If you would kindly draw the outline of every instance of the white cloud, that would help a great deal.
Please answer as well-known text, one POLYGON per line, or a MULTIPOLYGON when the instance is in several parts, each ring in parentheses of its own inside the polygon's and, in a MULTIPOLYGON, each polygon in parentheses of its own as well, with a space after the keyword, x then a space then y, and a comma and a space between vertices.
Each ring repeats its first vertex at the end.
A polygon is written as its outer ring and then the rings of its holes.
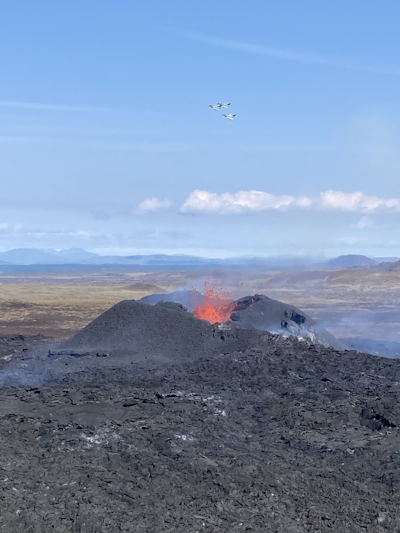
POLYGON ((0 223, 0 231, 4 231, 7 230, 16 232, 20 230, 22 226, 19 224, 14 224, 13 226, 7 223, 0 223))
MULTIPOLYGON (((283 195, 279 196, 263 191, 253 190, 219 194, 203 190, 194 190, 180 208, 181 213, 202 214, 238 214, 276 209, 295 208, 320 210, 327 211, 331 210, 353 212, 372 213, 378 210, 393 212, 400 212, 400 199, 395 198, 389 199, 380 198, 376 196, 367 196, 360 192, 349 193, 330 190, 320 193, 319 197, 283 195)), ((147 199, 151 202, 158 199, 147 199)))
POLYGON ((297 197, 295 201, 295 205, 302 208, 306 208, 310 207, 313 203, 313 200, 309 197, 303 195, 298 197, 297 197))
MULTIPOLYGON (((221 214, 238 214, 255 211, 262 211, 268 209, 275 209, 284 208, 292 205, 296 205, 297 199, 293 196, 286 195, 280 196, 276 196, 267 192, 254 190, 248 191, 240 191, 236 193, 224 193, 220 195, 208 191, 194 190, 189 196, 180 209, 181 213, 198 213, 221 214)), ((305 196, 298 199, 302 204, 306 204, 308 200, 305 196)))
POLYGON ((358 229, 373 228, 374 226, 373 222, 371 218, 365 215, 355 224, 351 226, 354 227, 358 229))
POLYGON ((26 232, 27 236, 33 237, 37 239, 41 238, 42 237, 47 236, 47 233, 45 232, 26 232))
POLYGON ((353 237, 342 237, 337 239, 337 241, 340 243, 352 245, 356 244, 357 242, 361 242, 364 240, 353 237))
POLYGON ((96 235, 95 234, 95 233, 89 231, 77 230, 78 231, 68 232, 68 236, 75 237, 89 238, 96 235))
POLYGON ((152 198, 147 198, 140 203, 134 213, 137 214, 143 214, 153 212, 155 212, 160 209, 167 209, 172 206, 172 202, 168 199, 160 200, 154 197, 152 198))
POLYGON ((382 209, 392 211, 400 211, 400 199, 393 198, 389 199, 380 198, 376 196, 367 196, 363 193, 359 191, 352 193, 347 193, 340 191, 329 190, 320 194, 322 209, 333 209, 345 211, 365 212, 372 213, 378 209, 382 209))

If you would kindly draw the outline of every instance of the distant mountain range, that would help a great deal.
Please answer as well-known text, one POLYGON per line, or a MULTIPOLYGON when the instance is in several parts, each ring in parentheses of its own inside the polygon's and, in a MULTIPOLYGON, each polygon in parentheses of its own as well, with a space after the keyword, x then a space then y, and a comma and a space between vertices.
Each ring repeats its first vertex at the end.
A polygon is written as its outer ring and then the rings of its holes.
POLYGON ((173 267, 214 267, 242 266, 275 270, 333 269, 354 268, 375 268, 379 270, 400 270, 400 262, 398 257, 371 258, 363 255, 345 255, 324 261, 318 259, 306 257, 288 257, 282 256, 260 257, 241 257, 226 259, 210 259, 186 255, 173 255, 161 254, 118 256, 102 256, 77 247, 63 250, 28 248, 18 248, 4 252, 0 252, 0 265, 83 265, 96 267, 102 265, 125 265, 173 267))
POLYGON ((79 248, 73 248, 59 251, 50 249, 22 248, 17 248, 4 252, 0 252, 0 261, 3 263, 23 265, 34 264, 57 264, 80 263, 97 255, 79 248))
POLYGON ((400 260, 396 261, 390 262, 385 262, 381 263, 376 267, 378 270, 391 271, 393 272, 400 271, 400 260))
POLYGON ((328 260, 325 264, 327 268, 338 269, 346 268, 365 267, 371 267, 379 264, 379 261, 368 257, 363 255, 354 255, 350 254, 348 255, 340 256, 336 258, 328 260))

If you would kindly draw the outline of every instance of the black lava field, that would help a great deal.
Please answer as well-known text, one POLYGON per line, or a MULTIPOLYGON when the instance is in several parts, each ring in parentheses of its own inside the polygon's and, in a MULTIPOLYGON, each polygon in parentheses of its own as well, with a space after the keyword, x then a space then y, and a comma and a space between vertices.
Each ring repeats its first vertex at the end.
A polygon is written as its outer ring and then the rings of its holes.
POLYGON ((9 533, 63 533, 166 532, 193 533, 244 532, 305 533, 400 532, 400 361, 317 344, 305 339, 254 329, 243 329, 235 323, 216 325, 197 319, 176 303, 159 303, 154 306, 129 300, 119 303, 62 344, 42 337, 6 336, 0 337, 0 530, 9 533))

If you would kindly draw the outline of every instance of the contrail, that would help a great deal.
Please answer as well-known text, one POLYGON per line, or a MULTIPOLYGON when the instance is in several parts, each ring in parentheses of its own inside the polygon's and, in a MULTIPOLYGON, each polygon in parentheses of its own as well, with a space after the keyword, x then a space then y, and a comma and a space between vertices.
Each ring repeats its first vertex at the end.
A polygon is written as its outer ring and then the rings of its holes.
POLYGON ((357 64, 340 58, 336 59, 331 57, 317 54, 309 54, 280 49, 268 46, 251 44, 233 40, 220 38, 197 32, 188 32, 186 31, 182 33, 188 38, 211 45, 227 49, 236 50, 252 54, 288 61, 346 69, 369 72, 377 74, 400 76, 400 69, 388 67, 377 67, 357 64))
POLYGON ((60 104, 49 104, 26 102, 21 102, 4 100, 0 100, 0 106, 5 107, 10 107, 28 109, 36 110, 53 111, 61 111, 84 112, 119 112, 124 111, 120 109, 108 108, 89 107, 81 106, 75 106, 60 104))

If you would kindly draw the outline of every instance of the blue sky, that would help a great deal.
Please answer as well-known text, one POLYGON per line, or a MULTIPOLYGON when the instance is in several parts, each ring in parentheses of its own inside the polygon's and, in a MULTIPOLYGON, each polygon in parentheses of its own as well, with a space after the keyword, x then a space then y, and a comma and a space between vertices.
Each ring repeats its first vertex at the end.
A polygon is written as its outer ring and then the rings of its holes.
POLYGON ((14 1, 4 9, 0 22, 0 184, 0 250, 21 247, 61 248, 77 246, 103 253, 189 253, 209 256, 299 254, 334 256, 343 253, 363 253, 376 256, 400 255, 399 223, 400 219, 400 50, 398 32, 400 4, 394 1, 376 2, 263 1, 141 2, 71 1, 67 3, 14 1), (232 102, 230 112, 238 114, 232 123, 206 106, 220 101, 232 102))

